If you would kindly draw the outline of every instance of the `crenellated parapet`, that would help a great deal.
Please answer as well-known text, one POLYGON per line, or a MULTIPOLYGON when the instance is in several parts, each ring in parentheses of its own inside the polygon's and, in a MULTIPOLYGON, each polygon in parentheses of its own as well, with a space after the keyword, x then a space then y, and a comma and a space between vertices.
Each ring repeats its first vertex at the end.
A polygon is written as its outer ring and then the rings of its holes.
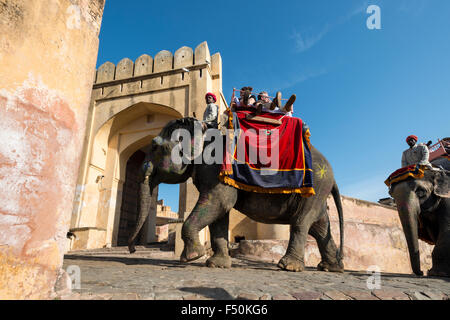
MULTIPOLYGON (((175 109, 184 116, 191 116, 202 117, 205 104, 204 95, 208 92, 214 92, 219 99, 217 103, 223 110, 227 105, 222 92, 222 62, 220 54, 216 53, 211 56, 206 40, 193 49, 184 45, 173 53, 166 50, 159 51, 154 57, 144 54, 137 58, 134 62, 128 58, 124 58, 116 65, 110 62, 106 62, 100 66, 96 72, 92 98, 95 105, 104 104, 105 101, 118 100, 124 97, 136 97, 134 101, 152 102, 164 105, 175 109)), ((98 119, 105 120, 106 115, 109 118, 122 109, 117 107, 118 102, 114 104, 115 110, 110 110, 98 119)))
POLYGON ((164 50, 160 51, 153 57, 146 54, 142 55, 134 62, 128 58, 123 59, 116 65, 110 62, 106 62, 98 68, 95 84, 127 79, 149 75, 159 76, 166 73, 179 73, 186 72, 183 68, 190 70, 199 70, 206 66, 211 72, 213 76, 221 69, 221 63, 220 54, 217 53, 211 57, 208 46, 206 41, 197 46, 195 50, 186 46, 179 48, 173 55, 170 51, 164 50))

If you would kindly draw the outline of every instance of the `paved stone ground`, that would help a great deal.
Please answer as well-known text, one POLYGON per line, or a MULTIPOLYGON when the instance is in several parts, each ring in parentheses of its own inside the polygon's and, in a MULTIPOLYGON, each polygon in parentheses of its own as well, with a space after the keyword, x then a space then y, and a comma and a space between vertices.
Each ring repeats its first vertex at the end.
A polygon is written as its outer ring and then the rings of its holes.
POLYGON ((234 299, 257 300, 404 300, 450 300, 450 278, 418 277, 411 275, 382 273, 380 276, 382 288, 371 290, 367 286, 367 281, 371 275, 366 273, 348 270, 344 273, 319 272, 312 268, 300 273, 288 272, 277 269, 276 264, 242 258, 233 258, 233 265, 231 269, 208 268, 204 266, 205 258, 183 265, 174 257, 172 252, 153 248, 138 247, 136 254, 130 255, 124 247, 80 252, 71 252, 65 256, 64 269, 73 264, 81 268, 81 289, 74 289, 70 295, 60 296, 56 299, 82 299, 121 300, 125 299, 140 300, 230 300, 234 299))

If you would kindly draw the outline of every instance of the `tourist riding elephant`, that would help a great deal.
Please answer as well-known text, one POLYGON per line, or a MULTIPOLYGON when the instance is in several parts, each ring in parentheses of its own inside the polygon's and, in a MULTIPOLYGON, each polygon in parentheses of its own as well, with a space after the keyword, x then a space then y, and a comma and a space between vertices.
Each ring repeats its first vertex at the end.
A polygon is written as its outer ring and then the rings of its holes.
POLYGON ((428 271, 428 275, 433 276, 450 276, 450 171, 440 170, 441 171, 425 170, 423 179, 414 179, 410 178, 396 183, 391 186, 389 193, 394 198, 405 235, 409 251, 410 259, 413 272, 417 275, 423 275, 420 266, 420 256, 418 238, 435 245, 432 254, 432 268, 428 271))
POLYGON ((287 250, 277 265, 282 269, 293 271, 304 271, 304 253, 308 234, 315 237, 322 258, 317 269, 326 271, 343 272, 343 213, 339 191, 334 179, 331 167, 323 155, 315 148, 311 147, 313 166, 323 170, 316 170, 314 189, 316 194, 307 198, 295 193, 289 194, 267 194, 242 191, 219 181, 220 164, 175 163, 170 156, 178 142, 170 140, 172 133, 177 129, 187 129, 193 137, 201 138, 202 154, 209 144, 202 141, 203 132, 194 130, 194 125, 199 125, 199 121, 193 118, 184 118, 169 122, 162 130, 159 136, 153 139, 150 150, 144 163, 144 175, 140 191, 140 212, 136 228, 129 238, 129 253, 135 252, 134 241, 148 214, 151 194, 154 187, 161 183, 176 184, 186 182, 190 177, 200 194, 198 201, 182 227, 182 238, 184 242, 184 249, 180 258, 181 262, 190 262, 205 255, 205 249, 199 239, 199 232, 209 225, 213 255, 205 262, 208 267, 231 267, 231 260, 228 250, 229 211, 234 208, 257 222, 269 224, 290 224, 290 238, 287 250), (330 232, 330 223, 327 211, 327 197, 332 194, 338 211, 340 224, 340 250, 337 249, 330 232))

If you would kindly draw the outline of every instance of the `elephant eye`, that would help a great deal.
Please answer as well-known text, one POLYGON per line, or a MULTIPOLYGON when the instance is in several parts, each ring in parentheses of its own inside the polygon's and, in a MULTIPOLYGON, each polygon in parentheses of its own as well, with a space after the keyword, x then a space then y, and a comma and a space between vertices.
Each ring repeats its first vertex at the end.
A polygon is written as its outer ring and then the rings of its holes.
POLYGON ((420 198, 422 198, 426 196, 426 190, 422 189, 423 188, 418 188, 416 191, 417 196, 420 198))

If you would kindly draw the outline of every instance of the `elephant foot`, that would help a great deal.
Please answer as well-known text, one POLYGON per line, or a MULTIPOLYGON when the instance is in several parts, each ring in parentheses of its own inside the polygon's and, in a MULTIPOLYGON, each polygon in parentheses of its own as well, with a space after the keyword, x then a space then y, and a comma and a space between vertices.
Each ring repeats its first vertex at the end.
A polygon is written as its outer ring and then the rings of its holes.
POLYGON ((219 255, 215 254, 209 258, 206 262, 206 266, 212 268, 217 268, 215 267, 222 268, 231 268, 232 263, 231 261, 231 257, 229 256, 223 255, 219 255))
POLYGON ((342 262, 333 264, 323 261, 322 261, 318 264, 317 269, 317 270, 321 271, 334 272, 338 272, 343 273, 344 271, 344 267, 342 262))
POLYGON ((424 275, 423 271, 419 270, 417 271, 413 271, 413 272, 416 276, 421 277, 424 275))
POLYGON ((444 277, 450 277, 450 272, 446 272, 438 269, 434 267, 433 267, 427 272, 427 276, 444 277))
POLYGON ((277 266, 282 269, 284 270, 296 272, 301 272, 305 269, 304 262, 300 260, 297 258, 287 255, 284 256, 284 257, 280 259, 277 266))
POLYGON ((198 259, 205 255, 206 252, 204 247, 200 244, 196 244, 192 245, 185 245, 185 246, 180 258, 180 261, 184 263, 190 262, 198 259))

